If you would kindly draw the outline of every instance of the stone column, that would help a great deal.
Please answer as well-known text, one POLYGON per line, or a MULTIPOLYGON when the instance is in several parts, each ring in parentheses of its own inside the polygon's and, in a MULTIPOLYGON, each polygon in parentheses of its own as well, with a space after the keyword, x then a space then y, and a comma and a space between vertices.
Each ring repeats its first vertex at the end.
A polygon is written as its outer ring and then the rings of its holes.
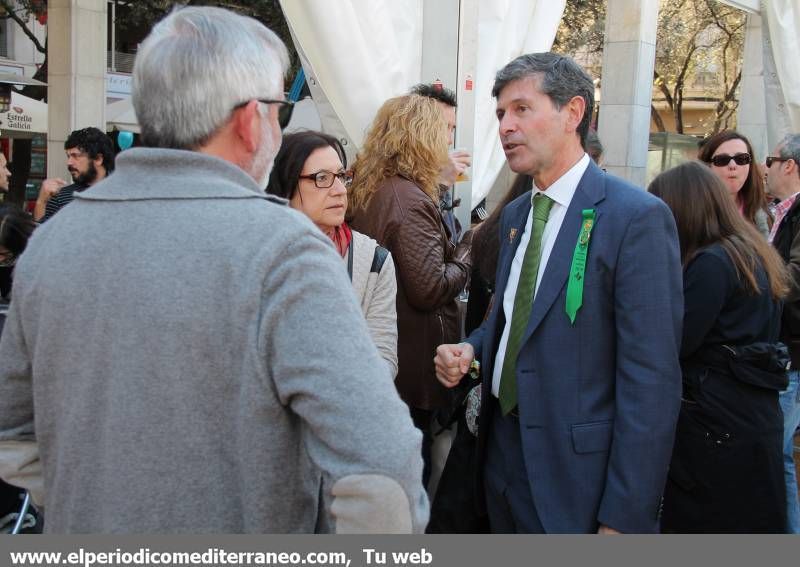
POLYGON ((737 111, 737 129, 750 140, 756 155, 755 160, 762 162, 770 149, 767 137, 767 119, 764 86, 764 74, 762 28, 762 18, 755 14, 749 14, 747 22, 744 49, 739 107, 737 111))
POLYGON ((48 176, 59 176, 68 180, 63 147, 63 143, 71 131, 94 125, 105 132, 105 109, 106 105, 105 82, 107 35, 107 0, 49 0, 48 9, 48 176))
POLYGON ((602 93, 600 108, 598 134, 604 147, 604 159, 607 170, 640 186, 645 186, 650 118, 658 10, 658 0, 608 0, 606 20, 601 89, 602 93))

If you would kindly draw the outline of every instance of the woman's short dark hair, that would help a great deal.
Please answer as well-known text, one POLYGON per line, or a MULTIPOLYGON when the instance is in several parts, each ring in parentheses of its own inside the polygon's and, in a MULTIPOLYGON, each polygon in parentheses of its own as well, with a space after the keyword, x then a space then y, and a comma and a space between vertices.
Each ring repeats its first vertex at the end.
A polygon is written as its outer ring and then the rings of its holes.
POLYGON ((284 135, 279 152, 276 156, 266 189, 267 193, 273 194, 290 200, 297 189, 300 176, 306 161, 313 152, 321 148, 330 147, 336 151, 342 163, 343 167, 347 168, 347 159, 342 145, 337 138, 321 132, 310 131, 300 131, 284 135))
POLYGON ((699 148, 698 159, 709 165, 716 150, 724 143, 733 140, 741 140, 746 146, 751 159, 748 176, 738 194, 738 198, 742 206, 744 215, 751 223, 755 224, 756 213, 760 209, 768 213, 766 196, 763 176, 759 171, 755 154, 752 145, 745 136, 733 130, 724 130, 706 139, 699 148))
POLYGON ((29 214, 14 206, 6 205, 0 205, 0 245, 15 256, 19 256, 25 250, 28 240, 36 226, 29 214))

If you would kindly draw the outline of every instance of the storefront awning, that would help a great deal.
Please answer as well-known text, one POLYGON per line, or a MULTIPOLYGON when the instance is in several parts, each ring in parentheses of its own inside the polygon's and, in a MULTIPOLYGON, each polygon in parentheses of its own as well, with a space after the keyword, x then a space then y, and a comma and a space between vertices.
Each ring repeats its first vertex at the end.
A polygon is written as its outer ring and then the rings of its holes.
POLYGON ((35 134, 46 133, 48 124, 47 104, 12 91, 11 98, 11 104, 8 112, 0 113, 0 134, 4 137, 22 138, 31 137, 35 134))
POLYGON ((140 133, 140 129, 132 103, 132 99, 128 98, 117 101, 107 105, 106 110, 106 125, 108 131, 115 130, 123 130, 136 133, 140 133))

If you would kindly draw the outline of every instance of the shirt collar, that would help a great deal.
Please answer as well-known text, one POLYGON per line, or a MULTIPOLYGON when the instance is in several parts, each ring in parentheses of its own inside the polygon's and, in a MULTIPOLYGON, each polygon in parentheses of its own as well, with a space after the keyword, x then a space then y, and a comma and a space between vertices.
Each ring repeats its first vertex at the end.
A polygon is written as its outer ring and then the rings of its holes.
POLYGON ((791 206, 800 194, 800 192, 797 192, 779 203, 778 205, 782 207, 784 206, 784 203, 786 203, 787 208, 791 206))
POLYGON ((533 188, 532 197, 538 193, 542 193, 563 207, 568 207, 580 181, 589 165, 590 159, 588 155, 584 153, 581 159, 544 191, 540 190, 533 182, 533 188))

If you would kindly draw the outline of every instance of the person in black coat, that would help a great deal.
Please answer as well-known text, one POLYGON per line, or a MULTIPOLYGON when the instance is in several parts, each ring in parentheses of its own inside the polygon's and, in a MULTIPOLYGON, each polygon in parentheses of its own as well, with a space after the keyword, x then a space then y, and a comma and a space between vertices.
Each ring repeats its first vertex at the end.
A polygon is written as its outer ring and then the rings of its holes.
POLYGON ((664 172, 651 183, 648 191, 665 201, 674 214, 680 239, 685 301, 681 362, 683 377, 683 395, 672 460, 664 496, 661 526, 663 532, 694 533, 782 533, 786 524, 782 459, 782 416, 777 393, 786 386, 787 349, 778 342, 783 297, 787 292, 787 275, 782 260, 752 225, 742 218, 717 176, 695 161, 664 172))

